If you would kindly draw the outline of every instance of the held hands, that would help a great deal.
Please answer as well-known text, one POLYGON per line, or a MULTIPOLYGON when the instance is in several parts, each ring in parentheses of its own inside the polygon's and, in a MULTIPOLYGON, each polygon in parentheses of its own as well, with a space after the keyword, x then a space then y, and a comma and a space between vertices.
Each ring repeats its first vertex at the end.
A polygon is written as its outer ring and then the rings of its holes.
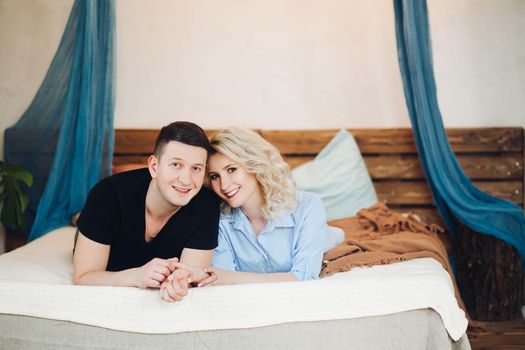
POLYGON ((159 291, 160 298, 168 302, 173 302, 182 300, 182 298, 186 296, 188 291, 188 278, 189 274, 187 270, 177 269, 169 276, 170 280, 166 279, 163 283, 159 291))
POLYGON ((174 269, 172 266, 173 262, 179 260, 176 258, 168 259, 154 258, 149 262, 139 268, 135 269, 134 280, 134 285, 140 288, 159 288, 164 280, 172 273, 174 269))
POLYGON ((158 288, 163 286, 160 290, 160 297, 164 300, 169 302, 180 301, 187 295, 188 285, 188 281, 189 271, 182 269, 176 269, 174 264, 178 264, 178 258, 165 259, 155 258, 139 268, 135 269, 134 278, 134 283, 137 287, 144 288, 158 288), (168 281, 168 277, 170 277, 169 283, 165 283, 168 281))
MULTIPOLYGON (((210 267, 203 269, 191 266, 175 261, 170 265, 175 268, 175 271, 184 270, 188 272, 188 284, 199 287, 231 284, 235 283, 233 278, 235 272, 221 269, 217 269, 210 267)), ((173 280, 173 273, 162 283, 161 288, 162 289, 173 280)))
MULTIPOLYGON (((173 267, 173 270, 178 270, 180 269, 188 271, 188 283, 196 285, 207 278, 211 276, 207 273, 206 273, 204 269, 192 266, 182 263, 178 262, 178 260, 173 260, 170 267, 173 267)), ((166 280, 172 280, 171 274, 166 280)))
POLYGON ((159 294, 162 299, 168 302, 180 301, 183 297, 187 295, 187 291, 190 283, 196 283, 210 276, 201 269, 178 262, 178 259, 170 259, 170 269, 174 271, 161 283, 159 294))
POLYGON ((187 265, 179 262, 177 258, 166 259, 154 258, 150 262, 135 270, 135 286, 142 288, 159 288, 159 294, 162 299, 168 302, 180 301, 187 295, 190 284, 196 285, 199 287, 220 285, 233 283, 232 277, 232 271, 210 268, 203 269, 187 265))

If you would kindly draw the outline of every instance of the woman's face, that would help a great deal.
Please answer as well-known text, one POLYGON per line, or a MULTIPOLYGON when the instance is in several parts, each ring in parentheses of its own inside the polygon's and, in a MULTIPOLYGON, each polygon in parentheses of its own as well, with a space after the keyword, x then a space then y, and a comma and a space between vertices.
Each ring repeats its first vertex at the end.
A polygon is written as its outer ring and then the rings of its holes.
POLYGON ((221 153, 216 153, 209 158, 208 165, 209 178, 213 190, 218 196, 234 208, 250 205, 250 203, 259 204, 261 199, 261 195, 255 175, 247 172, 238 164, 233 161, 228 157, 221 153))

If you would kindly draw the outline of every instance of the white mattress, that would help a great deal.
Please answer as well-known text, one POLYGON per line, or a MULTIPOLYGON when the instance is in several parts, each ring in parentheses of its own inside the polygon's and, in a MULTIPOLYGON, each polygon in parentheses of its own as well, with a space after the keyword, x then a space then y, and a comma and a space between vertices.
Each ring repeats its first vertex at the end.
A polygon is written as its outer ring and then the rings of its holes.
POLYGON ((191 289, 183 301, 176 303, 166 303, 159 299, 157 291, 126 287, 71 286, 72 266, 72 252, 74 228, 66 227, 52 232, 15 251, 0 256, 0 313, 21 315, 69 321, 124 331, 159 334, 204 330, 249 328, 290 322, 345 319, 388 314, 417 309, 432 308, 439 314, 451 338, 456 341, 466 332, 467 321, 454 296, 451 279, 447 273, 437 261, 427 258, 386 265, 355 269, 316 281, 252 284, 191 289))

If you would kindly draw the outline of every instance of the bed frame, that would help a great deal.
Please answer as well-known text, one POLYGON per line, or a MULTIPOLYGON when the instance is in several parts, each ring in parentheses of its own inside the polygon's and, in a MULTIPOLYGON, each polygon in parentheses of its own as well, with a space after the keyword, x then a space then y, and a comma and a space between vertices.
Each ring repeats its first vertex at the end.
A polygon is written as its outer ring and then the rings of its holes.
MULTIPOLYGON (((372 179, 379 199, 395 210, 412 211, 419 215, 424 221, 442 225, 442 221, 436 211, 429 188, 419 163, 411 129, 348 129, 354 136, 360 149, 372 179)), ((523 207, 524 201, 524 129, 519 127, 505 128, 464 128, 447 130, 449 141, 463 169, 479 188, 493 195, 515 202, 523 207)), ((312 159, 339 130, 255 130, 279 149, 292 168, 312 159)), ((152 150, 158 130, 117 129, 115 135, 114 164, 145 163, 152 150)), ((211 135, 216 130, 208 130, 206 134, 211 135)))
MULTIPOLYGON (((442 225, 442 221, 435 209, 430 191, 420 167, 411 128, 397 128, 395 129, 348 129, 355 137, 373 181, 379 199, 395 210, 416 212, 425 222, 442 225)), ((525 183, 524 166, 524 129, 520 127, 503 127, 499 128, 473 128, 447 129, 449 141, 459 161, 466 173, 481 189, 499 197, 513 201, 523 207, 525 183)), ((311 159, 325 146, 338 130, 264 130, 256 129, 259 133, 279 149, 292 168, 311 159)), ((134 164, 146 164, 147 157, 151 154, 159 129, 116 129, 113 165, 134 164)), ((7 252, 26 243, 27 235, 7 231, 6 244, 7 252)), ((442 238, 449 251, 452 245, 447 235, 443 235, 442 238)), ((217 130, 207 130, 209 136, 217 130)))

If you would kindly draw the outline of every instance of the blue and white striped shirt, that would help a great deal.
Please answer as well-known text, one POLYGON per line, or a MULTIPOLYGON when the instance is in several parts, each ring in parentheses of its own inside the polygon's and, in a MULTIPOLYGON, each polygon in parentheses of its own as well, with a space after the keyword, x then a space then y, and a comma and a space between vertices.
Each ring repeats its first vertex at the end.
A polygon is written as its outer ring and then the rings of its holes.
POLYGON ((299 191, 297 208, 291 213, 283 215, 273 221, 269 220, 257 237, 248 219, 238 207, 229 215, 221 215, 219 230, 218 246, 215 251, 212 265, 217 268, 247 272, 270 273, 282 272, 291 273, 301 280, 317 279, 320 272, 325 243, 327 229, 325 211, 320 198, 313 194, 299 191))

